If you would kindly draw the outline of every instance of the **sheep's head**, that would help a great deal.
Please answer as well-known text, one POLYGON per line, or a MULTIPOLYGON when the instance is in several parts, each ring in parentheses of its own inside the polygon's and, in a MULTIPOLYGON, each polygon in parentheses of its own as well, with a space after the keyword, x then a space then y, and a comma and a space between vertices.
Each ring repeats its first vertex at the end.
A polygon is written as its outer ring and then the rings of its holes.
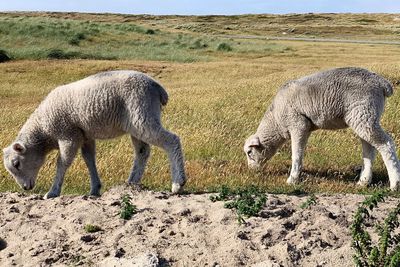
POLYGON ((3 150, 3 155, 4 165, 7 170, 15 179, 20 186, 25 190, 30 190, 34 187, 38 172, 40 168, 43 164, 46 157, 34 149, 30 149, 26 147, 22 142, 16 142, 11 145, 3 150))
POLYGON ((277 148, 277 146, 275 143, 271 142, 271 144, 262 144, 259 137, 256 135, 251 135, 246 141, 244 147, 244 151, 247 157, 248 167, 252 169, 256 169, 260 168, 261 164, 265 162, 271 158, 276 152, 277 148))

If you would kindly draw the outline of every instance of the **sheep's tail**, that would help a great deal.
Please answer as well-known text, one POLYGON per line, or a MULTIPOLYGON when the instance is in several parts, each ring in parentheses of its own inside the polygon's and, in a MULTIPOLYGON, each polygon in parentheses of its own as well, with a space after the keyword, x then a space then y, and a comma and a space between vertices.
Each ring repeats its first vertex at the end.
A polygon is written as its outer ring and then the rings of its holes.
POLYGON ((392 85, 388 80, 384 79, 383 78, 383 82, 382 85, 385 97, 389 97, 393 94, 394 90, 392 85))
POLYGON ((160 98, 160 102, 162 106, 165 106, 167 104, 168 100, 168 94, 162 86, 156 82, 155 81, 155 86, 157 89, 159 93, 160 98))
POLYGON ((391 82, 385 81, 385 83, 383 87, 383 92, 386 97, 388 97, 392 95, 393 95, 393 86, 389 83, 391 82))

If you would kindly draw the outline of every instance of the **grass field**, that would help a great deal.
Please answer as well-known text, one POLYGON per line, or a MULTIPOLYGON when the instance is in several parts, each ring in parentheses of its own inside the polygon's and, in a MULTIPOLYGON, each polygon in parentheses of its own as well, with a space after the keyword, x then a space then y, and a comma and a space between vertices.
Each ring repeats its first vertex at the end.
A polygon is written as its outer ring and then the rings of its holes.
MULTIPOLYGON (((301 16, 183 17, 166 17, 76 14, 13 13, 0 15, 0 46, 13 60, 0 64, 0 146, 4 147, 10 144, 27 118, 49 91, 58 86, 100 71, 119 69, 132 69, 146 72, 161 82, 169 92, 170 100, 163 113, 163 124, 182 138, 188 177, 187 190, 195 192, 214 190, 224 184, 235 188, 255 184, 271 192, 352 192, 367 193, 388 185, 386 171, 379 156, 375 164, 374 186, 367 189, 355 187, 355 168, 361 164, 361 144, 351 131, 318 131, 313 134, 307 146, 304 169, 304 184, 292 187, 285 183, 290 166, 290 143, 285 144, 260 173, 247 170, 245 155, 242 151, 244 139, 255 131, 267 107, 279 86, 289 80, 327 68, 345 66, 359 66, 378 72, 396 84, 395 94, 388 99, 382 123, 400 148, 400 126, 398 122, 400 106, 400 46, 314 42, 229 39, 218 36, 229 31, 239 34, 247 33, 263 35, 272 33, 271 28, 286 28, 293 23, 320 29, 316 37, 328 37, 381 40, 392 40, 399 36, 400 29, 394 15, 324 15, 311 17, 301 16), (340 27, 348 29, 348 33, 340 35, 340 27), (334 20, 338 24, 327 30, 334 20)), ((131 168, 133 151, 129 138, 125 137, 98 143, 97 164, 105 189, 125 181, 131 168)), ((144 184, 153 189, 166 189, 170 187, 169 163, 162 149, 154 148, 143 179, 144 184)), ((89 180, 86 167, 80 155, 68 171, 63 192, 67 194, 83 194, 89 192, 89 180)), ((35 193, 46 193, 53 179, 57 153, 53 152, 49 156, 39 175, 35 193)), ((0 191, 19 190, 18 186, 2 166, 0 170, 0 191)))

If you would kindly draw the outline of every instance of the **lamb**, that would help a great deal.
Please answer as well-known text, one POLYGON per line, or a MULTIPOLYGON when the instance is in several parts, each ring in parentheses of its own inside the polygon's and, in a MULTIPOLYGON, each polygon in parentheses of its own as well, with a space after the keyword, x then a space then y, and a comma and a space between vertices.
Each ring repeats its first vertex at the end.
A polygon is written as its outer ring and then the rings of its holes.
POLYGON ((34 187, 39 169, 43 165, 47 153, 55 148, 59 150, 56 173, 53 184, 45 198, 53 198, 60 195, 65 173, 67 169, 71 164, 79 149, 88 168, 90 176, 90 195, 100 196, 101 183, 97 170, 95 160, 95 139, 105 139, 114 138, 126 133, 130 134, 136 157, 128 181, 131 185, 139 185, 146 164, 150 154, 150 144, 161 147, 167 152, 171 166, 172 180, 172 192, 177 194, 183 187, 186 180, 182 150, 180 140, 178 136, 164 129, 161 124, 160 114, 162 106, 167 104, 168 94, 161 85, 145 74, 139 72, 127 71, 111 71, 99 73, 69 84, 58 87, 49 94, 24 124, 15 141, 8 147, 3 150, 5 167, 23 189, 29 190, 34 187))
POLYGON ((390 136, 381 128, 380 119, 384 109, 385 98, 393 95, 393 88, 387 80, 380 76, 365 69, 352 67, 332 69, 316 73, 287 83, 281 87, 266 112, 255 134, 250 136, 245 142, 244 151, 247 155, 248 167, 253 168, 258 168, 262 162, 269 160, 286 140, 291 139, 292 165, 287 183, 292 184, 298 183, 302 166, 303 157, 307 141, 311 133, 318 129, 340 129, 349 127, 361 138, 363 163, 358 184, 364 186, 370 185, 372 178, 372 166, 377 149, 382 157, 388 172, 391 190, 398 190, 400 185, 400 166, 394 143, 390 136))

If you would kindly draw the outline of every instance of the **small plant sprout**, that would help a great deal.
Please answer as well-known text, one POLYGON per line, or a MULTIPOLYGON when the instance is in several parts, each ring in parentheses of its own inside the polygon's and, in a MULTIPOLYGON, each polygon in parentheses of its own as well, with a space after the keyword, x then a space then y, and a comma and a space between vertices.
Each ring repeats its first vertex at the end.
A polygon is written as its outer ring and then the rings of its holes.
POLYGON ((375 229, 379 237, 377 242, 373 243, 370 233, 366 229, 366 218, 373 219, 369 214, 377 207, 379 202, 383 202, 387 192, 378 192, 364 200, 358 208, 354 216, 353 223, 351 224, 352 246, 355 251, 355 255, 353 256, 355 265, 359 267, 395 267, 400 266, 400 234, 398 231, 399 225, 400 201, 394 209, 389 212, 388 216, 384 219, 383 223, 375 222, 375 229))
POLYGON ((84 227, 84 230, 88 233, 93 233, 97 232, 102 231, 102 228, 99 226, 90 224, 86 224, 84 227))
POLYGON ((317 201, 316 202, 316 198, 314 194, 311 194, 300 206, 300 208, 304 209, 308 208, 313 205, 316 205, 317 201))
POLYGON ((266 202, 267 198, 264 192, 254 186, 249 187, 244 189, 232 190, 225 186, 220 188, 219 195, 214 195, 210 197, 210 200, 214 202, 217 201, 225 201, 224 206, 226 208, 235 210, 237 214, 238 223, 240 224, 245 223, 244 217, 248 217, 257 216, 262 209, 266 202))
POLYGON ((137 210, 136 206, 131 203, 131 196, 127 194, 125 194, 124 196, 123 194, 121 206, 120 217, 125 220, 129 220, 137 211, 137 210))

